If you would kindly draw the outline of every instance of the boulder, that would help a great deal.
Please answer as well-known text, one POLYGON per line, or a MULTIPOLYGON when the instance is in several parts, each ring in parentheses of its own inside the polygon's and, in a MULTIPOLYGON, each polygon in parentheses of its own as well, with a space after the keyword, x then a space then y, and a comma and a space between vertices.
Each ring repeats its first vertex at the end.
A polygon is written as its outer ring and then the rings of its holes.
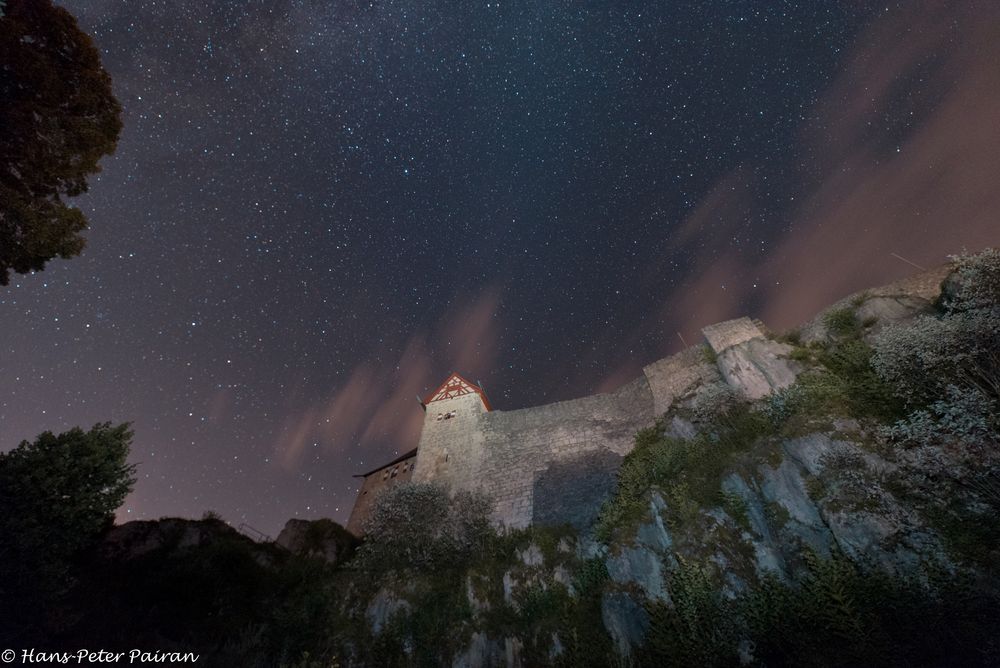
POLYGON ((720 372, 729 386, 744 397, 752 400, 761 398, 793 384, 802 367, 799 363, 788 358, 793 349, 788 345, 760 337, 745 341, 730 347, 718 354, 718 364, 720 372))
POLYGON ((333 564, 342 563, 353 551, 357 544, 357 539, 342 526, 328 519, 310 520, 290 519, 277 537, 276 544, 297 555, 321 558, 333 564))

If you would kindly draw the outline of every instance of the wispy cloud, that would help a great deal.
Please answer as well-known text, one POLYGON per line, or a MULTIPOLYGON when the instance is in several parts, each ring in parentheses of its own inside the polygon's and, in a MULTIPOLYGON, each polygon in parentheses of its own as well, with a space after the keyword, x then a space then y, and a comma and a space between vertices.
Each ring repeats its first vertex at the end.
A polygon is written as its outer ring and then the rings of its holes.
POLYGON ((352 371, 345 382, 329 396, 288 417, 274 445, 277 460, 287 469, 292 470, 301 465, 306 446, 315 443, 330 451, 343 452, 360 447, 361 454, 368 453, 375 459, 416 446, 424 415, 416 403, 430 384, 443 380, 451 370, 474 376, 489 371, 496 363, 498 352, 497 312, 500 305, 501 289, 491 287, 474 299, 460 303, 450 310, 429 331, 412 334, 398 357, 381 363, 370 361, 360 363, 352 371))
POLYGON ((941 262, 948 253, 1000 243, 1000 190, 995 182, 1000 166, 1000 5, 968 2, 912 3, 908 8, 882 14, 858 36, 841 72, 813 110, 798 136, 805 195, 792 213, 790 229, 766 253, 727 246, 727 226, 738 225, 754 203, 735 172, 723 178, 681 227, 673 242, 693 257, 694 279, 668 297, 664 310, 674 322, 702 324, 738 315, 751 305, 763 304, 756 314, 774 327, 788 327, 807 319, 821 306, 862 287, 892 280, 914 270, 890 254, 896 253, 928 267, 941 262))

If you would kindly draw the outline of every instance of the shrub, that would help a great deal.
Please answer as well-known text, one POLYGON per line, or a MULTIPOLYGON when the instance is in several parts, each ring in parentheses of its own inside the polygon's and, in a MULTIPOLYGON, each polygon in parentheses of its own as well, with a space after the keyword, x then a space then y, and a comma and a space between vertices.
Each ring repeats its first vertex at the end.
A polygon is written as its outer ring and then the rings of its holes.
POLYGON ((724 382, 706 385, 696 398, 693 409, 695 419, 700 422, 710 423, 714 421, 721 415, 727 413, 735 407, 740 401, 730 386, 724 382))
POLYGON ((954 256, 950 259, 955 263, 955 271, 945 282, 942 302, 948 312, 957 312, 996 307, 1000 302, 1000 249, 987 249, 977 254, 954 256))
POLYGON ((844 307, 828 311, 823 318, 823 322, 829 332, 834 335, 840 337, 850 337, 859 335, 860 331, 860 325, 855 314, 854 308, 850 307, 844 307))
POLYGON ((884 666, 995 665, 1000 656, 1000 646, 993 638, 992 630, 998 622, 996 594, 978 591, 962 578, 932 568, 921 574, 888 574, 877 569, 861 569, 839 553, 826 560, 806 551, 804 571, 792 582, 768 576, 731 598, 721 595, 718 570, 710 564, 697 564, 681 559, 669 582, 672 604, 650 605, 650 625, 646 644, 636 662, 641 666, 722 666, 745 665, 814 667, 847 666, 884 666))
POLYGON ((893 385, 896 393, 912 407, 921 408, 947 395, 949 386, 953 385, 966 391, 975 390, 994 400, 1000 399, 1000 252, 990 249, 976 255, 955 257, 956 269, 944 283, 942 301, 945 311, 940 317, 924 316, 909 325, 888 328, 877 337, 873 365, 880 377, 893 385))
POLYGON ((923 316, 910 325, 886 328, 876 339, 872 364, 877 374, 892 386, 895 392, 912 407, 921 407, 945 395, 949 384, 965 389, 975 389, 994 399, 1000 398, 1000 309, 988 308, 946 314, 942 317, 923 316))
MULTIPOLYGON (((840 385, 835 391, 833 387, 822 388, 821 392, 827 400, 832 399, 833 392, 839 393, 844 402, 849 413, 858 417, 873 417, 884 421, 898 418, 902 412, 902 408, 895 396, 893 387, 878 375, 873 364, 874 350, 860 339, 849 339, 819 354, 819 360, 836 379, 835 384, 840 385)), ((816 385, 809 389, 820 390, 816 385)))
POLYGON ((946 391, 946 397, 932 403, 928 408, 914 411, 906 418, 883 430, 884 435, 893 441, 921 446, 937 445, 949 440, 960 439, 968 445, 983 445, 1000 439, 999 411, 996 403, 976 389, 964 390, 951 384, 946 391))
POLYGON ((607 541, 619 531, 627 531, 644 517, 648 509, 648 494, 654 487, 671 496, 669 520, 676 526, 686 525, 698 517, 698 510, 722 501, 720 486, 724 474, 732 466, 734 458, 749 450, 761 437, 774 433, 775 429, 767 415, 744 402, 739 402, 720 412, 710 413, 706 411, 700 433, 694 439, 682 439, 664 435, 662 424, 637 433, 635 449, 626 456, 618 473, 618 487, 616 495, 604 503, 594 532, 599 540, 607 541))
POLYGON ((717 363, 718 359, 716 351, 708 345, 703 345, 701 349, 703 361, 709 364, 713 365, 717 363))
POLYGON ((483 495, 460 491, 452 499, 442 486, 431 483, 408 483, 392 487, 377 498, 371 515, 364 526, 365 541, 358 550, 355 562, 357 568, 379 570, 393 570, 409 568, 449 568, 464 565, 470 558, 483 553, 493 532, 489 517, 491 505, 483 495))

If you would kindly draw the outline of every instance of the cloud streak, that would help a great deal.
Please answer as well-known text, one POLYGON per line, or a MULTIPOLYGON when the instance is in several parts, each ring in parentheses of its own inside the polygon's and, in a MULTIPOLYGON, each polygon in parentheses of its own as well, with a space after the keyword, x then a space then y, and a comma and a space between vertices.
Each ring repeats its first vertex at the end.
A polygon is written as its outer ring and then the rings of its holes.
POLYGON ((945 254, 1000 243, 1000 191, 995 182, 1000 169, 1000 115, 1000 6, 969 1, 948 3, 913 3, 904 10, 882 14, 861 32, 848 56, 845 67, 813 109, 798 138, 804 195, 791 214, 791 225, 766 254, 726 246, 726 225, 737 226, 754 200, 733 173, 723 178, 681 227, 672 244, 693 250, 694 280, 671 295, 664 308, 668 318, 697 326, 739 315, 751 305, 763 305, 754 312, 776 329, 802 323, 822 306, 865 286, 887 282, 912 272, 913 268, 890 256, 894 252, 927 267, 943 262, 945 254))
POLYGON ((429 383, 442 381, 450 371, 457 371, 474 376, 489 371, 497 361, 498 349, 497 313, 500 307, 502 291, 494 286, 486 290, 475 299, 463 302, 448 310, 430 330, 413 334, 406 342, 399 356, 382 363, 367 361, 356 365, 344 383, 327 397, 289 417, 280 430, 274 445, 275 456, 284 469, 295 470, 303 464, 306 446, 316 442, 326 450, 339 453, 360 452, 364 465, 416 446, 424 414, 417 404, 417 398, 423 396, 429 383))

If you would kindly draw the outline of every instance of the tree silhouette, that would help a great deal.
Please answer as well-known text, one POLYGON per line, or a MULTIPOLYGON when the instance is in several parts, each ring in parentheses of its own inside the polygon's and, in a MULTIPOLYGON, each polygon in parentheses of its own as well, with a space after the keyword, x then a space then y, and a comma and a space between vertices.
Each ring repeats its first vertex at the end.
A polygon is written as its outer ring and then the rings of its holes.
POLYGON ((88 176, 99 171, 98 160, 114 151, 122 125, 120 104, 112 93, 110 77, 101 65, 99 53, 91 39, 79 29, 74 17, 48 0, 7 0, 0 13, 0 285, 8 284, 11 271, 22 273, 43 269, 46 262, 55 257, 69 258, 78 255, 86 244, 81 234, 88 224, 82 212, 62 200, 86 192, 88 176))
POLYGON ((131 490, 135 481, 135 466, 127 463, 132 436, 129 423, 114 426, 104 422, 85 432, 78 427, 58 435, 45 431, 32 442, 23 441, 13 450, 0 454, 0 571, 4 575, 0 582, 0 639, 10 639, 6 634, 29 627, 45 616, 46 611, 72 584, 72 567, 75 558, 98 538, 101 532, 113 523, 114 513, 131 490))

